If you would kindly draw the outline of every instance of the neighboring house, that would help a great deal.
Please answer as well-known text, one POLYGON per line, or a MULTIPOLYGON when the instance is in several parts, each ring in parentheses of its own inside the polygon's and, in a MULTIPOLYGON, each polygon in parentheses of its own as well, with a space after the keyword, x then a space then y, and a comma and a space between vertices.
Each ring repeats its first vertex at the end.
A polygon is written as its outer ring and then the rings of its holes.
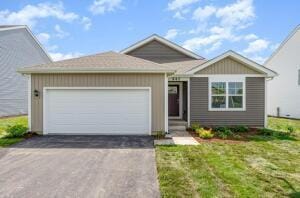
POLYGON ((153 35, 127 48, 119 53, 109 52, 20 69, 19 72, 30 76, 31 96, 29 120, 30 130, 44 134, 135 134, 144 135, 156 131, 168 131, 168 126, 169 119, 176 119, 186 121, 188 125, 195 123, 199 123, 204 126, 229 125, 243 125, 263 127, 266 123, 266 102, 265 85, 266 79, 274 77, 276 73, 232 51, 227 52, 209 61, 157 35, 153 35))
POLYGON ((25 26, 0 26, 0 117, 24 114, 27 114, 27 89, 27 78, 18 73, 16 73, 16 69, 26 66, 30 66, 38 64, 48 63, 52 62, 50 58, 43 49, 27 27, 25 26))
POLYGON ((265 63, 264 65, 269 68, 277 71, 279 75, 278 77, 268 83, 268 114, 273 116, 297 118, 300 119, 300 26, 298 26, 289 35, 265 63))

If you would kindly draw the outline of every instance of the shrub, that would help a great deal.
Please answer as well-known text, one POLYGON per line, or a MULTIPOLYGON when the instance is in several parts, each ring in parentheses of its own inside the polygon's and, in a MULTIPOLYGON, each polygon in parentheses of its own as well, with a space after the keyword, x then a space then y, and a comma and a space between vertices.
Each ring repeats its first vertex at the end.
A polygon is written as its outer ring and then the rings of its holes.
POLYGON ((295 127, 294 127, 290 125, 289 124, 286 128, 288 133, 289 133, 291 134, 295 132, 295 127))
POLYGON ((265 128, 262 128, 258 129, 259 134, 266 136, 270 136, 274 135, 274 133, 275 131, 271 129, 265 128))
POLYGON ((236 126, 231 128, 232 131, 235 132, 248 132, 249 130, 250 129, 246 126, 240 125, 241 126, 236 126))
POLYGON ((193 123, 191 126, 191 128, 194 132, 195 131, 200 128, 201 128, 201 125, 197 123, 193 123))
POLYGON ((6 137, 12 138, 19 137, 23 137, 26 132, 27 132, 28 128, 20 124, 15 124, 17 125, 8 126, 6 129, 7 136, 6 137))
POLYGON ((215 130, 213 131, 215 131, 217 136, 223 139, 225 139, 229 137, 229 136, 233 136, 234 135, 232 131, 227 127, 217 127, 213 129, 215 130))
POLYGON ((206 130, 202 128, 203 129, 198 129, 197 131, 199 135, 199 137, 205 139, 209 139, 213 138, 214 134, 213 134, 211 129, 207 130, 206 130))

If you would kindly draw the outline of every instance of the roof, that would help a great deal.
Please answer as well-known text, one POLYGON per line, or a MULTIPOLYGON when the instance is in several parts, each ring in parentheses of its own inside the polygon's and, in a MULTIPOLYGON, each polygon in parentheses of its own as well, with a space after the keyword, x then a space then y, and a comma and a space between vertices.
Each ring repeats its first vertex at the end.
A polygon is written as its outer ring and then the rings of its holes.
POLYGON ((154 34, 150 36, 120 51, 120 53, 126 54, 148 43, 155 40, 165 45, 190 57, 196 59, 204 59, 204 58, 198 55, 193 52, 186 49, 164 38, 156 34, 154 34))
POLYGON ((34 73, 90 73, 117 72, 152 73, 174 73, 175 70, 161 64, 156 63, 146 60, 128 55, 118 53, 116 52, 110 51, 103 53, 92 55, 76 58, 54 62, 48 64, 44 64, 30 67, 26 67, 18 70, 18 72, 25 74, 34 73))
POLYGON ((264 65, 265 65, 275 56, 288 41, 290 39, 300 30, 300 23, 297 27, 296 25, 296 29, 295 27, 294 29, 284 40, 280 45, 271 55, 265 62, 264 65))
POLYGON ((196 60, 182 61, 167 63, 165 63, 163 64, 170 68, 174 68, 176 71, 176 73, 174 74, 181 75, 179 74, 184 74, 190 70, 196 67, 201 65, 207 61, 204 59, 199 59, 201 60, 196 60))
POLYGON ((21 29, 27 30, 26 31, 33 39, 38 45, 43 53, 45 53, 47 57, 48 57, 51 62, 53 61, 51 57, 47 52, 40 42, 38 40, 31 31, 28 27, 27 25, 0 25, 0 31, 14 30, 21 29))
POLYGON ((231 50, 228 51, 206 62, 199 66, 192 69, 185 73, 188 74, 193 74, 215 63, 223 59, 228 57, 232 58, 237 61, 242 63, 246 66, 254 70, 264 74, 267 76, 265 77, 274 77, 278 75, 276 72, 263 66, 231 50))

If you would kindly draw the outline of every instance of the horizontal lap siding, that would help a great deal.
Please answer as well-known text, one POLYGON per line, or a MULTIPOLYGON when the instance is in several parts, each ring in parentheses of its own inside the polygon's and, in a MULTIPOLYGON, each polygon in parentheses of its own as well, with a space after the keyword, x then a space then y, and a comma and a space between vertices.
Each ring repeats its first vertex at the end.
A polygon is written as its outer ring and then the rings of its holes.
POLYGON ((32 131, 38 132, 42 132, 43 128, 43 87, 151 87, 152 91, 152 131, 164 130, 164 74, 33 74, 31 78, 32 82, 32 94, 35 89, 40 92, 40 96, 41 97, 37 98, 32 95, 32 131))
POLYGON ((194 60, 186 55, 179 52, 157 41, 153 41, 140 47, 128 53, 128 55, 156 62, 161 63, 173 62, 177 61, 194 60))
POLYGON ((191 90, 191 123, 199 122, 200 124, 208 126, 217 125, 238 125, 259 126, 264 126, 265 96, 265 82, 264 78, 258 77, 246 77, 246 111, 226 112, 227 111, 220 112, 212 111, 208 111, 208 77, 202 77, 200 78, 191 78, 191 84, 190 82, 191 90))

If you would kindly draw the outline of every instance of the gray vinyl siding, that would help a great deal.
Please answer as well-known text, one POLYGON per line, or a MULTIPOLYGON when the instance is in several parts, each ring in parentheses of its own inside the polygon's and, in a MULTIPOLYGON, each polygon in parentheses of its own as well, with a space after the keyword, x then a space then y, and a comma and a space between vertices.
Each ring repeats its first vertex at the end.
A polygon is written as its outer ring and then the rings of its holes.
POLYGON ((199 123, 204 126, 208 126, 241 125, 263 127, 264 123, 265 99, 265 79, 262 77, 246 77, 246 111, 237 111, 233 112, 223 111, 208 111, 208 77, 201 77, 199 78, 191 78, 190 84, 191 88, 191 93, 190 97, 191 101, 190 108, 191 123, 199 123))
POLYGON ((164 74, 31 74, 31 91, 37 90, 41 93, 39 97, 34 97, 33 94, 31 96, 32 103, 31 108, 31 130, 35 132, 42 133, 43 129, 43 88, 46 87, 151 87, 152 105, 152 131, 157 131, 164 130, 165 126, 164 100, 165 92, 164 84, 165 82, 165 78, 164 74))
POLYGON ((252 69, 237 61, 232 58, 228 57, 228 58, 223 59, 203 69, 198 72, 195 73, 197 74, 260 74, 260 73, 252 69))
POLYGON ((154 40, 126 54, 136 57, 141 58, 159 63, 164 63, 180 61, 192 60, 196 60, 192 58, 165 45, 160 43, 160 42, 154 40))
POLYGON ((25 29, 17 29, 11 30, 0 31, 0 99, 0 117, 14 115, 27 114, 27 78, 16 72, 17 68, 50 62, 50 60, 34 40, 25 29))

